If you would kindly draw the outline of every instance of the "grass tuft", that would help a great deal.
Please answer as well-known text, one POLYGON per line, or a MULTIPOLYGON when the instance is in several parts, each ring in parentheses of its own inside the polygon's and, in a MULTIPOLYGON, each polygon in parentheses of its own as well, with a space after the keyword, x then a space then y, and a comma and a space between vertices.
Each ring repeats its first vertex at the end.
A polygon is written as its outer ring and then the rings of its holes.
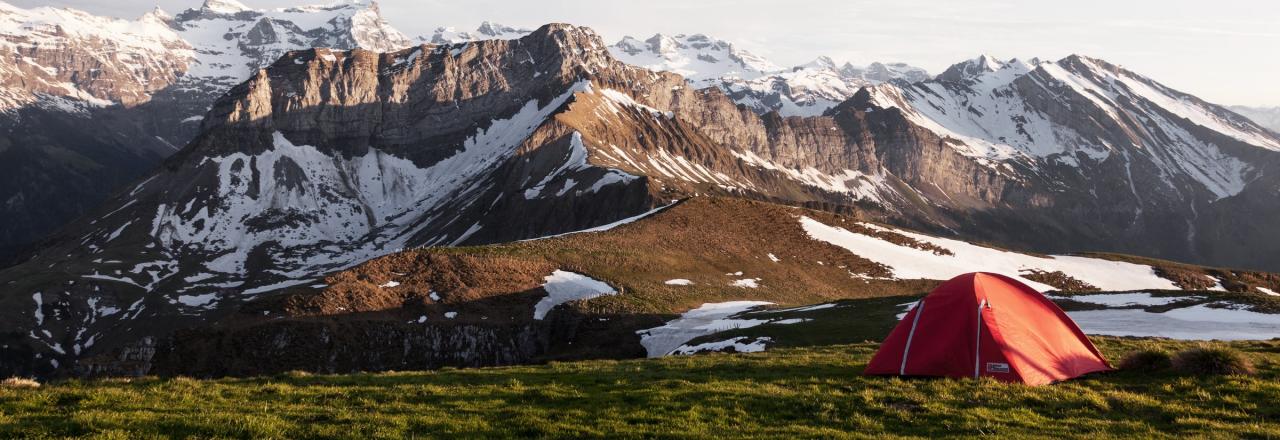
POLYGON ((11 377, 0 382, 0 388, 37 388, 41 386, 40 383, 32 379, 16 377, 11 377))
POLYGON ((281 377, 286 378, 298 379, 311 377, 313 374, 310 372, 302 370, 291 370, 282 374, 281 377))
POLYGON ((1168 351, 1157 349, 1141 349, 1129 353, 1119 362, 1119 368, 1122 370, 1144 372, 1157 372, 1169 370, 1172 366, 1172 356, 1168 351))
POLYGON ((1185 349, 1172 358, 1172 366, 1180 373, 1199 376, 1212 375, 1255 375, 1256 371, 1251 361, 1242 353, 1231 348, 1207 346, 1185 349))

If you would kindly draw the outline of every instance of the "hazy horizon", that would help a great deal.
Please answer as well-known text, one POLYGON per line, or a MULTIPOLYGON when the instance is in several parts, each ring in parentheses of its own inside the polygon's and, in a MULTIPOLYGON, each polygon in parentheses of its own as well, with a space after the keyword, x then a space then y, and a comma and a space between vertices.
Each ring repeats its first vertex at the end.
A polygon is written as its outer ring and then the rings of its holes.
MULTIPOLYGON (((783 66, 799 65, 822 55, 860 65, 876 62, 904 62, 938 73, 951 64, 986 53, 1002 59, 1039 57, 1054 60, 1075 53, 1108 60, 1180 90, 1223 105, 1280 106, 1280 88, 1273 84, 1280 69, 1280 57, 1273 56, 1280 45, 1280 30, 1273 30, 1280 19, 1280 2, 1227 1, 1210 8, 1202 2, 1185 0, 1113 2, 1086 0, 1067 3, 1025 5, 1003 0, 963 1, 908 0, 891 4, 867 0, 827 0, 780 7, 776 2, 711 0, 690 4, 672 0, 597 2, 582 0, 556 0, 541 2, 486 0, 464 2, 380 0, 383 16, 395 27, 409 36, 425 35, 442 25, 470 31, 485 20, 521 27, 534 27, 550 22, 566 22, 592 27, 611 44, 626 35, 644 39, 655 34, 701 33, 728 41, 783 66)), ((158 5, 171 13, 200 6, 203 0, 117 0, 110 3, 85 0, 7 0, 20 7, 65 6, 123 18, 135 18, 158 5)), ((261 9, 330 2, 323 0, 242 0, 245 5, 261 9)))

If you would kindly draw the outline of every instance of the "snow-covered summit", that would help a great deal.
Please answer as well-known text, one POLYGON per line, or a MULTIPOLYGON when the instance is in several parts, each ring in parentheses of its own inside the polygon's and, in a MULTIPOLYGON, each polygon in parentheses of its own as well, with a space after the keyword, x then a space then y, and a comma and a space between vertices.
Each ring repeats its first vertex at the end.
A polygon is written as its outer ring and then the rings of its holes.
POLYGON ((702 34, 682 34, 674 35, 656 34, 644 41, 628 36, 609 47, 611 54, 623 62, 652 70, 673 72, 682 75, 696 87, 716 86, 728 93, 734 100, 760 113, 777 111, 786 116, 809 116, 821 114, 829 108, 853 95, 860 87, 891 80, 920 81, 929 78, 924 70, 901 63, 886 64, 874 63, 864 67, 847 63, 840 65, 830 57, 820 56, 809 62, 785 69, 767 59, 740 48, 729 42, 702 34))
POLYGON ((492 39, 516 39, 532 33, 533 29, 509 26, 484 20, 474 31, 461 31, 454 27, 440 27, 435 29, 432 34, 418 37, 420 41, 432 44, 452 44, 472 41, 492 39))
POLYGON ((864 67, 855 66, 851 63, 847 63, 840 68, 841 76, 861 78, 874 83, 898 80, 909 82, 915 82, 927 80, 931 77, 925 69, 898 62, 894 63, 886 63, 874 62, 864 67))
POLYGON ((984 74, 1000 70, 1006 63, 991 55, 987 54, 983 54, 973 58, 957 63, 949 67, 942 73, 938 75, 937 79, 943 81, 960 82, 980 76, 984 74))
POLYGON ((252 10, 251 8, 235 0, 205 0, 205 1, 200 8, 200 10, 224 14, 234 14, 239 12, 252 10))
POLYGON ((609 48, 612 55, 624 62, 655 71, 670 71, 681 75, 698 85, 709 85, 726 78, 752 79, 783 69, 764 58, 736 47, 731 43, 702 34, 682 34, 672 35, 656 34, 644 41, 628 36, 609 48))

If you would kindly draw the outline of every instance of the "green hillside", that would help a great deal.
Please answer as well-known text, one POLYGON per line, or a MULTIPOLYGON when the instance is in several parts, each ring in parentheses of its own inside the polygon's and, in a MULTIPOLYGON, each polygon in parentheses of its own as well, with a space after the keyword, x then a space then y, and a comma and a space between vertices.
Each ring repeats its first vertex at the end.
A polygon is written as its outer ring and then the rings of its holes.
MULTIPOLYGON (((400 373, 317 376, 298 374, 246 379, 200 380, 181 378, 62 382, 33 389, 0 389, 0 438, 143 438, 147 437, 264 438, 608 437, 615 438, 848 438, 897 436, 916 437, 997 435, 1003 437, 1277 437, 1280 433, 1280 341, 1223 343, 1245 352, 1259 368, 1257 377, 1205 377, 1118 372, 1036 388, 982 380, 906 380, 858 375, 877 346, 869 343, 811 348, 789 348, 758 354, 717 354, 630 361, 585 361, 534 366, 400 373)), ((1175 351, 1198 343, 1109 338, 1094 338, 1112 361, 1139 347, 1159 346, 1175 351)))

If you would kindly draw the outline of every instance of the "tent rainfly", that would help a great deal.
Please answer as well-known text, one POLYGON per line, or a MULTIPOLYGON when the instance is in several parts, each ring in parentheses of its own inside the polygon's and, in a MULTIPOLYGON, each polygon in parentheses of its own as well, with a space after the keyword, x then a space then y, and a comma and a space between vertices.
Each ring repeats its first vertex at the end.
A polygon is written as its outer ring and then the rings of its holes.
POLYGON ((940 285, 917 303, 890 333, 864 371, 865 375, 932 376, 959 377, 991 377, 1001 381, 1040 385, 1077 377, 1088 373, 1111 370, 1105 359, 1074 322, 1055 304, 1034 289, 1007 276, 982 272, 960 275, 940 285))

